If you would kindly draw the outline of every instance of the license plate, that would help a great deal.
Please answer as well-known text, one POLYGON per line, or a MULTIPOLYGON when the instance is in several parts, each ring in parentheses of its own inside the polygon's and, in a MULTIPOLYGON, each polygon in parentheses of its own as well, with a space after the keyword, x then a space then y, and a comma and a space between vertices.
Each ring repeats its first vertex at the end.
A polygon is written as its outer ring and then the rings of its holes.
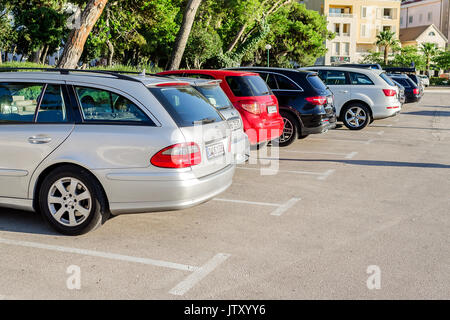
POLYGON ((225 154, 225 151, 223 143, 218 143, 216 144, 215 144, 207 146, 206 147, 207 158, 210 159, 216 158, 221 156, 225 154))
POLYGON ((277 107, 275 106, 268 106, 267 109, 268 114, 276 113, 277 111, 277 107))

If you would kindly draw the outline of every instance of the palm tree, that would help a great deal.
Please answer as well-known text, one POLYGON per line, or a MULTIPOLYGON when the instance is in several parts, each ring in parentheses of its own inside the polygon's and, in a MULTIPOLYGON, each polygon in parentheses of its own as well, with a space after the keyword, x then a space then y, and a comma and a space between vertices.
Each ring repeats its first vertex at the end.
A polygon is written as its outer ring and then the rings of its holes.
POLYGON ((426 65, 427 75, 430 76, 430 65, 433 58, 437 55, 439 50, 435 43, 422 43, 420 47, 420 51, 423 53, 425 58, 426 58, 426 65))
POLYGON ((381 31, 377 36, 377 38, 376 45, 380 47, 384 47, 384 64, 388 66, 388 62, 389 52, 390 48, 397 46, 400 42, 395 38, 396 33, 389 30, 385 30, 387 31, 381 31))

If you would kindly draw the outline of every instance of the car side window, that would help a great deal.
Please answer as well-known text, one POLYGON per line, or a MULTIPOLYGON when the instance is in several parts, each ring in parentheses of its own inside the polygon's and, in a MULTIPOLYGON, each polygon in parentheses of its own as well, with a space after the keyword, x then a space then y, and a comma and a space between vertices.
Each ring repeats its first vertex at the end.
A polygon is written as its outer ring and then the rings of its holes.
POLYGON ((34 121, 36 111, 44 86, 43 84, 29 83, 0 83, 0 122, 18 122, 33 123, 34 121))
POLYGON ((144 123, 154 126, 154 122, 141 110, 132 102, 126 98, 111 92, 99 89, 83 87, 74 87, 79 100, 84 120, 88 122, 95 121, 117 123, 123 122, 144 123))
POLYGON ((373 81, 367 76, 363 74, 359 73, 350 72, 349 74, 350 76, 350 80, 352 85, 374 85, 373 81))
POLYGON ((45 89, 44 95, 40 104, 37 116, 36 122, 41 123, 55 123, 66 122, 68 121, 66 109, 63 96, 62 89, 61 85, 57 85, 49 84, 45 89))
POLYGON ((276 78, 278 85, 279 90, 300 90, 298 86, 290 80, 284 76, 276 75, 276 78))
POLYGON ((270 89, 274 90, 278 89, 278 87, 277 83, 273 74, 265 73, 259 73, 260 75, 267 84, 268 85, 270 89))
POLYGON ((319 77, 324 81, 326 85, 344 85, 348 84, 347 82, 346 75, 345 71, 331 70, 326 71, 322 69, 319 73, 319 77))

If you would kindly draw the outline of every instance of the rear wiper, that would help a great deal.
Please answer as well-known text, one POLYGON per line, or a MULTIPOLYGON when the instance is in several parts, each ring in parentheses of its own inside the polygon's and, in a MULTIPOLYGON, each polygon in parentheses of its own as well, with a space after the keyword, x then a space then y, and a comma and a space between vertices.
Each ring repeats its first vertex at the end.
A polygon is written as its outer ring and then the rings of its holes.
POLYGON ((202 124, 207 124, 216 122, 216 120, 217 119, 209 117, 211 118, 205 118, 200 120, 194 121, 193 120, 193 124, 201 123, 202 124))

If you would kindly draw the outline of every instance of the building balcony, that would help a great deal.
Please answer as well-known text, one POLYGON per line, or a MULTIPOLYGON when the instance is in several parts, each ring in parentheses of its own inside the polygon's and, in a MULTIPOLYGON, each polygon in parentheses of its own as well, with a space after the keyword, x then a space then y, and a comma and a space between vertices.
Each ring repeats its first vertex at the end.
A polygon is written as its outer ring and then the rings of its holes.
POLYGON ((353 18, 354 15, 353 14, 341 13, 329 13, 328 15, 329 17, 346 18, 353 18))

